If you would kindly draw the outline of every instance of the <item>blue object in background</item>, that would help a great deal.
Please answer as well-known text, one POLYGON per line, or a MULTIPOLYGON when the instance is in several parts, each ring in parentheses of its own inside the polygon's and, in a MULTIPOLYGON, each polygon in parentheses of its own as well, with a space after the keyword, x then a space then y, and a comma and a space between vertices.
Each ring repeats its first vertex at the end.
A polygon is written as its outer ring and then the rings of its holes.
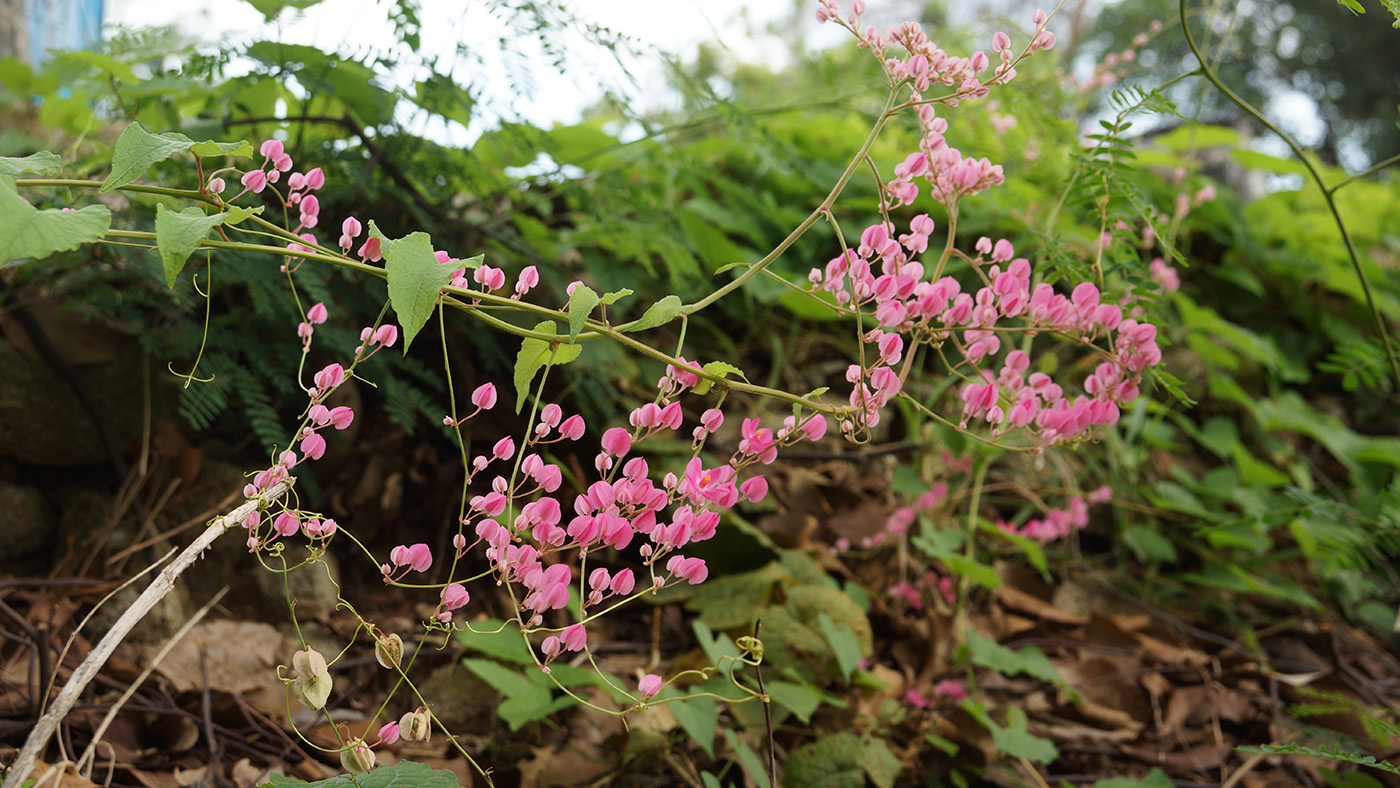
POLYGON ((26 0, 29 32, 29 48, 31 65, 36 68, 51 57, 50 50, 74 50, 91 48, 101 40, 104 0, 26 0))

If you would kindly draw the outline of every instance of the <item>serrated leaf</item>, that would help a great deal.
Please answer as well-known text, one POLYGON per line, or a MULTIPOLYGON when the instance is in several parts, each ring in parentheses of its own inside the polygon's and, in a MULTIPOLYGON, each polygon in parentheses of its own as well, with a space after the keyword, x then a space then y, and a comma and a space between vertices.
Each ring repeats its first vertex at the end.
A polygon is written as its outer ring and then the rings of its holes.
POLYGON ((234 226, 244 221, 251 216, 263 214, 265 206, 258 206, 251 209, 230 204, 225 212, 225 218, 223 224, 226 226, 234 226))
POLYGON ((855 632, 847 627, 836 625, 828 614, 820 613, 818 620, 822 631, 836 658, 838 667, 847 682, 861 660, 862 652, 860 641, 855 632))
POLYGON ((180 132, 169 132, 157 135, 149 133, 137 123, 132 123, 120 136, 113 151, 113 170, 99 191, 106 193, 126 185, 140 177, 153 165, 178 153, 188 152, 197 147, 202 151, 210 151, 196 155, 212 155, 216 153, 246 157, 252 155, 252 146, 245 141, 234 143, 220 143, 209 141, 197 143, 180 132))
MULTIPOLYGON (((702 369, 705 373, 726 378, 731 375, 735 375, 743 379, 748 380, 739 368, 722 361, 715 361, 705 364, 702 369)), ((692 390, 694 394, 701 395, 708 393, 714 385, 714 381, 702 377, 692 390)))
POLYGON ((623 330, 629 332, 644 330, 665 324, 680 314, 683 305, 681 299, 674 295, 668 295, 659 300, 646 310, 638 320, 627 326, 623 330))
POLYGON ((239 158, 251 158, 254 154, 254 149, 250 142, 243 140, 235 142, 227 142, 205 141, 195 143, 190 147, 189 152, 194 155, 203 157, 220 155, 231 156, 239 158))
POLYGON ((805 788, 864 788, 866 775, 880 788, 892 788, 901 766, 900 761, 883 741, 849 732, 841 732, 826 736, 793 751, 785 762, 785 784, 805 788))
POLYGON ((0 176, 9 176, 14 177, 26 173, 33 173, 37 175, 48 175, 58 172, 61 168, 61 159, 57 155, 47 151, 42 151, 22 158, 12 157, 0 157, 0 176))
POLYGON ((570 297, 568 305, 569 327, 569 338, 572 343, 584 326, 589 316, 601 300, 597 293, 585 285, 579 284, 575 288, 570 297))
POLYGON ((356 775, 353 780, 349 775, 342 775, 310 783, 294 778, 274 773, 268 775, 269 781, 258 788, 306 788, 404 788, 462 788, 453 772, 442 770, 434 770, 426 763, 403 760, 391 766, 382 766, 363 774, 356 775))
POLYGON ((100 240, 110 228, 111 215, 109 209, 102 205, 88 206, 78 210, 38 210, 18 195, 11 180, 0 176, 0 265, 24 258, 43 258, 56 252, 69 250, 100 240))
MULTIPOLYGON (((542 367, 549 363, 552 355, 554 365, 566 364, 576 359, 582 351, 582 346, 577 344, 561 344, 554 348, 551 343, 545 340, 527 337, 522 341, 522 345, 516 360, 513 379, 517 394, 516 413, 520 412, 529 394, 533 379, 542 367)), ((535 331, 543 333, 556 333, 556 325, 551 321, 544 321, 534 327, 535 331)))
POLYGON ((416 232, 395 240, 387 240, 371 220, 370 235, 381 240, 381 248, 385 262, 389 299, 404 333, 404 351, 406 355, 413 340, 433 314, 441 289, 450 282, 452 273, 461 266, 454 263, 441 264, 434 255, 430 238, 426 233, 416 232))
POLYGON ((617 301, 622 298, 632 295, 633 291, 626 288, 617 291, 606 293, 601 297, 601 303, 606 306, 610 306, 617 301))
POLYGON ((166 209, 163 204, 158 204, 155 222, 156 243, 168 286, 173 289, 177 278, 189 257, 214 227, 224 224, 229 215, 222 213, 207 215, 200 208, 192 207, 178 212, 166 209))

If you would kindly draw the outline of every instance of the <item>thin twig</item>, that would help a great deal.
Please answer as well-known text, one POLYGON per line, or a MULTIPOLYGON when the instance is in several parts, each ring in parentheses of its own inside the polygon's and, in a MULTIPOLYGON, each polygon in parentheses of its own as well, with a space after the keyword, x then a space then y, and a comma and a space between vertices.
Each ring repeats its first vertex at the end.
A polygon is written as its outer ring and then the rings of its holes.
POLYGON ((149 662, 147 666, 111 706, 101 722, 94 731, 92 741, 77 762, 77 769, 90 779, 90 769, 95 757, 95 748, 118 713, 169 653, 188 633, 223 597, 230 590, 226 585, 212 599, 193 615, 177 632, 173 634, 149 662))
POLYGON ((39 720, 10 769, 1 788, 19 788, 28 777, 35 763, 59 724, 73 707, 82 691, 92 680, 120 643, 156 604, 172 590, 176 579, 197 560, 216 539, 256 510, 264 507, 288 493, 295 482, 295 477, 289 477, 220 518, 215 519, 204 532, 158 575, 141 595, 123 614, 74 672, 55 701, 39 720))

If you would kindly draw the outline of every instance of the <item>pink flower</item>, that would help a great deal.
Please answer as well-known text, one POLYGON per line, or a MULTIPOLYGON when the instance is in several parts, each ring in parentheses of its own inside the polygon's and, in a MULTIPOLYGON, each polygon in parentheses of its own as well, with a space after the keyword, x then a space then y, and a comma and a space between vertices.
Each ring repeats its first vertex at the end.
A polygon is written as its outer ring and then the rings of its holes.
POLYGON ((767 495, 769 486, 766 480, 763 476, 754 476, 741 484, 739 488, 743 496, 751 502, 756 503, 761 502, 767 495))
POLYGON ((256 194, 261 192, 266 187, 267 181, 267 176, 265 172, 261 170, 254 170, 243 175, 240 181, 245 188, 256 194))
POLYGON ((273 524, 273 528, 280 536, 287 537, 295 535, 300 529, 300 522, 296 515, 290 512, 283 512, 275 518, 273 524))
POLYGON ((604 432, 601 441, 601 446, 606 453, 619 457, 629 453, 631 446, 631 435, 624 429, 617 426, 604 432))
POLYGON ((314 190, 318 190, 324 186, 325 178, 322 168, 316 167, 309 171, 305 175, 305 186, 309 189, 314 190))
POLYGON ((623 596, 631 594, 635 586, 635 580, 631 569, 629 568, 615 574, 612 579, 611 584, 611 590, 616 594, 623 596))
POLYGON ((470 599, 469 593, 462 584, 453 583, 446 586, 441 593, 442 604, 448 610, 455 610, 464 606, 469 603, 470 599))
POLYGON ((309 415, 319 426, 329 422, 338 430, 344 430, 353 422, 354 416, 353 410, 347 406, 341 406, 328 410, 321 406, 313 406, 313 410, 309 415), (320 407, 323 413, 316 413, 315 408, 320 407), (316 421, 318 417, 323 417, 325 421, 316 421))
POLYGON ((324 368, 314 376, 314 380, 319 391, 323 393, 335 388, 342 384, 345 379, 345 373, 343 367, 337 363, 332 363, 324 368))
POLYGON ((326 322, 328 318, 328 310, 323 303, 317 303, 308 310, 307 317, 309 323, 314 324, 322 324, 326 322))
POLYGON ((418 543, 411 546, 397 546, 390 552, 390 559, 396 567, 409 566, 414 570, 422 572, 431 567, 433 560, 431 549, 425 543, 418 543))
POLYGON ((513 439, 508 436, 500 439, 493 447, 493 458, 500 460, 508 460, 515 455, 515 445, 513 439))
POLYGON ((386 324, 379 327, 373 335, 372 344, 377 344, 386 347, 392 347, 396 342, 398 335, 398 327, 392 324, 386 324))
POLYGON ((575 624, 566 628, 561 634, 561 641, 565 649, 569 651, 577 651, 581 650, 585 647, 587 638, 585 629, 582 624, 575 624))
POLYGON ((562 435, 570 440, 576 441, 584 434, 585 428, 585 424, 583 418, 579 415, 573 415, 564 420, 560 425, 559 430, 562 435))
POLYGON ((646 674, 639 682, 638 689, 640 696, 644 699, 653 697, 659 693, 663 686, 664 682, 662 678, 655 674, 646 674))
POLYGON ((536 267, 532 265, 524 268, 520 273, 515 288, 516 295, 522 296, 528 293, 530 289, 537 285, 539 281, 539 276, 536 267))
POLYGON ((301 445, 302 453, 308 458, 312 460, 319 460, 324 454, 326 447, 325 439, 317 433, 312 432, 303 438, 301 445))
POLYGON ((380 728, 378 735, 380 744, 394 744, 400 737, 400 727, 398 721, 391 721, 380 728))
POLYGON ((482 410, 491 410, 498 401, 498 395, 493 383, 488 382, 476 388, 471 395, 471 403, 482 410))
POLYGON ((949 679, 938 682, 934 687, 933 691, 936 696, 947 698, 955 702, 959 702, 968 696, 968 691, 961 681, 949 679))
POLYGON ((369 237, 356 253, 362 258, 366 260, 376 262, 382 260, 382 255, 380 239, 376 237, 369 237))
POLYGON ((282 142, 274 139, 264 140, 260 147, 260 154, 269 159, 274 159, 283 155, 284 151, 284 146, 282 142))

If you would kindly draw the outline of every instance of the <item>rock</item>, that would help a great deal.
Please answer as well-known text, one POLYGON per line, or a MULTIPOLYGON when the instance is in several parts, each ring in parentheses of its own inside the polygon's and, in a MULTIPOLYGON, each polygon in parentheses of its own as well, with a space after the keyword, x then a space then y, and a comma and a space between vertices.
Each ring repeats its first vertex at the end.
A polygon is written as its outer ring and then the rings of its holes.
POLYGON ((17 559, 34 553, 51 543, 57 537, 57 527, 52 511, 41 492, 33 488, 0 482, 0 559, 17 559))
MULTIPOLYGON (((107 453, 88 413, 84 410, 69 384, 47 363, 30 358, 5 339, 0 341, 0 425, 0 455, 35 465, 50 467, 76 467, 107 462, 107 453)), ((142 426, 143 385, 140 351, 134 341, 123 346, 111 360, 97 364, 73 367, 75 372, 98 409, 120 452, 138 441, 142 426)))

